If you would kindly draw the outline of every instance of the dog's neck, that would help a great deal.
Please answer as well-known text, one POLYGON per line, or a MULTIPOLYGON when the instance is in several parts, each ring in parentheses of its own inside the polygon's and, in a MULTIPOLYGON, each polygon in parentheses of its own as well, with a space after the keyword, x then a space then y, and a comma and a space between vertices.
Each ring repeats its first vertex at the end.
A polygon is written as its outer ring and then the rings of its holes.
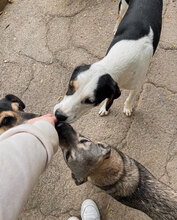
MULTIPOLYGON (((112 77, 114 81, 115 81, 119 84, 121 83, 122 84, 121 80, 120 80, 124 73, 127 69, 127 63, 124 61, 127 59, 123 59, 123 56, 120 60, 119 58, 119 62, 115 62, 115 61, 116 60, 112 59, 112 55, 107 54, 106 56, 99 61, 95 63, 93 63, 91 69, 93 74, 95 75, 96 72, 97 76, 101 76, 107 73, 112 77), (120 61, 122 58, 123 60, 123 62, 120 62, 120 61)), ((121 87, 123 85, 118 85, 121 87)))
POLYGON ((153 175, 140 164, 118 150, 112 149, 111 155, 109 159, 105 160, 103 164, 92 172, 92 174, 88 177, 88 181, 92 182, 95 185, 106 191, 109 194, 118 201, 126 205, 131 207, 142 211, 155 220, 164 219, 168 219, 177 220, 177 193, 170 188, 166 185, 157 180, 153 175))
POLYGON ((130 159, 126 161, 124 161, 121 155, 121 152, 118 151, 113 148, 112 147, 110 158, 105 160, 104 161, 98 168, 96 168, 88 178, 88 180, 99 187, 104 189, 104 187, 107 191, 111 191, 107 193, 111 193, 112 189, 114 192, 116 189, 116 194, 120 196, 127 196, 134 192, 136 190, 139 180, 139 173, 137 168, 133 161, 130 159), (116 185, 116 188, 113 186, 116 185))
POLYGON ((96 72, 97 76, 101 76, 108 73, 116 82, 117 80, 117 68, 115 71, 115 68, 107 63, 107 58, 105 57, 100 60, 96 62, 91 65, 91 71, 93 74, 94 76, 96 72))
POLYGON ((100 166, 93 170, 91 174, 88 178, 89 181, 98 186, 104 186, 111 185, 118 181, 122 174, 124 169, 123 164, 123 162, 120 156, 112 150, 109 158, 104 160, 102 164, 100 166))

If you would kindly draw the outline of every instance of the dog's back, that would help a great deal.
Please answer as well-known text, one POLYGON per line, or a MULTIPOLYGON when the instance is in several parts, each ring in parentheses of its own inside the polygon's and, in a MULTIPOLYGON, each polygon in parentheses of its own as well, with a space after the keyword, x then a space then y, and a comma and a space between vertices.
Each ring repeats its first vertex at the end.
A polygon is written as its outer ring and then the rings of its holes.
POLYGON ((131 207, 142 211, 154 220, 177 220, 177 193, 172 189, 168 186, 158 180, 141 164, 133 159, 124 154, 118 150, 114 148, 114 154, 118 154, 122 159, 124 166, 124 172, 120 179, 113 185, 109 185, 105 187, 100 187, 118 201, 126 205, 131 207), (138 183, 134 191, 135 192, 131 192, 132 188, 136 185, 135 182, 136 178, 138 178, 138 183))
MULTIPOLYGON (((122 40, 137 40, 149 34, 151 28, 153 32, 153 50, 155 53, 160 37, 162 21, 162 12, 163 4, 162 0, 129 0, 128 2, 126 1, 129 5, 128 9, 120 23, 114 38, 107 52, 108 53, 110 49, 111 49, 113 45, 122 40)), ((124 1, 126 0, 121 0, 124 1)))

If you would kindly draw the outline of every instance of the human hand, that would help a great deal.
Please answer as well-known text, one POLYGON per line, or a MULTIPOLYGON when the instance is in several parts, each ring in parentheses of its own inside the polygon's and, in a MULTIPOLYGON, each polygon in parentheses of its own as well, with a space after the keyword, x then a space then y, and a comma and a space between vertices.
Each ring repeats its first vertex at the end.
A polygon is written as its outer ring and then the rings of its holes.
POLYGON ((56 117, 55 117, 51 114, 47 114, 45 115, 31 119, 26 122, 28 124, 32 124, 36 122, 41 120, 46 121, 52 125, 55 126, 55 124, 57 121, 56 117))

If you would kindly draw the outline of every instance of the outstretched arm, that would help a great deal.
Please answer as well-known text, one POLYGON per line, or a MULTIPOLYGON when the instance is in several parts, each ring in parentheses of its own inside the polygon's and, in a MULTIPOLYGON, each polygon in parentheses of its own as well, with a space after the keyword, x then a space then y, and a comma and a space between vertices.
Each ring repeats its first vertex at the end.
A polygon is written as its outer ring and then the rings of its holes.
POLYGON ((52 157, 57 150, 59 145, 58 140, 58 136, 54 126, 55 119, 51 117, 45 117, 45 119, 41 117, 41 120, 30 121, 28 122, 32 124, 24 124, 13 128, 9 130, 0 136, 0 203, 0 219, 7 219, 5 220, 17 219, 18 216, 24 203, 32 189, 37 182, 39 177, 46 167, 50 162, 52 157))

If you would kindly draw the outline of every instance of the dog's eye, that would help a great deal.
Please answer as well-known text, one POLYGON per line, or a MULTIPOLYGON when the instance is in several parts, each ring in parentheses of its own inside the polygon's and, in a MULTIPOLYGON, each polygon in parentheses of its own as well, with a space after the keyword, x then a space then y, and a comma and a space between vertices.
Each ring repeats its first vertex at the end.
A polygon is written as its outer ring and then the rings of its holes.
POLYGON ((14 122, 15 122, 16 119, 12 116, 5 116, 2 121, 1 124, 1 126, 5 126, 10 125, 14 122))
POLYGON ((18 107, 19 111, 25 112, 24 111, 23 109, 22 106, 19 105, 18 107))
POLYGON ((68 151, 66 153, 66 161, 68 161, 71 155, 71 153, 72 152, 68 151))
POLYGON ((17 105, 18 111, 25 111, 22 109, 24 109, 19 103, 15 103, 16 107, 17 105))
POLYGON ((85 143, 89 141, 90 140, 85 139, 81 139, 80 142, 81 143, 85 143))
POLYGON ((81 102, 84 104, 93 104, 94 103, 93 100, 92 100, 88 98, 87 98, 81 102))

